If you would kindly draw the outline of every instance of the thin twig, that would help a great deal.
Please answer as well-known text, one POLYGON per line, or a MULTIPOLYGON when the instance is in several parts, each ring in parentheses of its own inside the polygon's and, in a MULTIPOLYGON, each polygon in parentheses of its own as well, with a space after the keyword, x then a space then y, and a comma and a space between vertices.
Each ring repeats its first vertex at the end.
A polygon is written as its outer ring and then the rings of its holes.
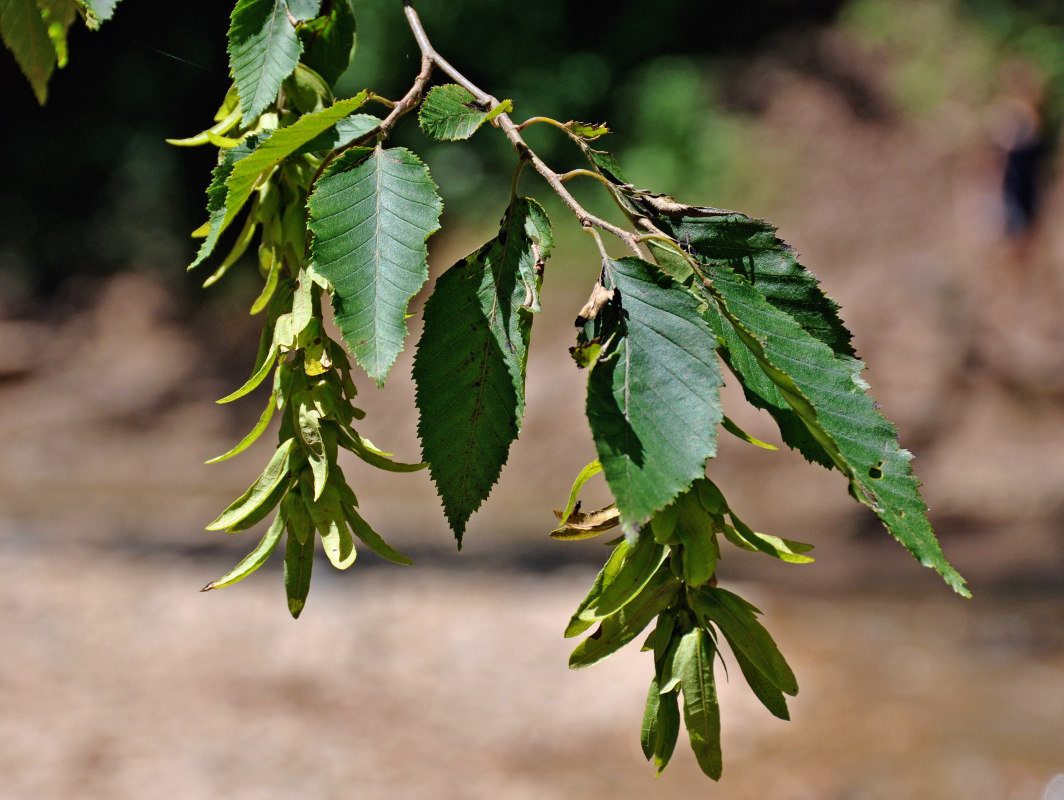
MULTIPOLYGON (((504 132, 521 159, 531 164, 575 215, 585 229, 595 227, 610 233, 623 241, 633 253, 640 257, 643 255, 639 248, 636 235, 588 212, 565 187, 559 174, 546 165, 524 141, 518 128, 507 113, 501 113, 493 120, 504 132)), ((411 0, 403 0, 404 10, 410 28, 421 51, 423 62, 429 61, 449 77, 472 94, 480 104, 490 109, 499 105, 498 100, 472 83, 436 51, 430 41, 411 0)))
MULTIPOLYGON (((416 77, 413 84, 404 97, 392 105, 392 109, 388 115, 378 126, 343 146, 332 151, 320 164, 310 185, 315 184, 326 168, 341 154, 352 147, 359 146, 376 137, 386 138, 400 117, 414 109, 420 101, 435 65, 433 59, 423 55, 420 72, 416 77)), ((374 96, 373 99, 384 99, 374 96)))

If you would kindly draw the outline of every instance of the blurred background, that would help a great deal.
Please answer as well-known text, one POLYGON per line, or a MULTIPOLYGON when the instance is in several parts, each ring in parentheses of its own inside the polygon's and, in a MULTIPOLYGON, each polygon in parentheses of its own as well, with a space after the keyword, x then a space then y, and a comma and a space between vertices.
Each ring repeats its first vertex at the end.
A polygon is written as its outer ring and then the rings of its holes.
MULTIPOLYGON (((1064 692, 1064 316, 1064 185, 1059 152, 1064 105, 1064 9, 1053 0, 762 0, 714 7, 708 25, 680 0, 644 4, 543 0, 526 10, 498 0, 421 4, 436 48, 494 95, 514 99, 516 120, 540 114, 610 124, 606 140, 637 186, 770 219, 841 305, 876 396, 910 450, 947 557, 968 578, 975 599, 959 599, 892 540, 871 513, 851 502, 841 476, 810 468, 795 453, 759 451, 727 436, 711 472, 746 521, 764 531, 815 543, 816 564, 794 567, 727 550, 719 577, 758 605, 802 685, 788 724, 774 719, 721 671, 725 773, 718 786, 702 778, 682 738, 671 766, 656 782, 637 742, 651 660, 632 649, 587 672, 569 672, 562 630, 605 556, 599 541, 560 543, 546 537, 577 471, 595 456, 582 414, 585 378, 568 359, 572 322, 599 270, 593 245, 531 175, 521 188, 547 202, 558 236, 530 354, 527 418, 501 481, 456 552, 426 472, 393 476, 344 465, 374 526, 418 563, 406 570, 365 555, 345 574, 320 566, 302 619, 288 618, 277 558, 236 588, 199 595, 258 540, 201 530, 260 472, 269 444, 219 465, 201 465, 251 429, 261 403, 213 404, 245 379, 255 354, 258 320, 245 314, 260 281, 251 263, 204 292, 206 272, 187 274, 214 152, 164 144, 206 128, 228 85, 225 49, 229 2, 127 0, 99 33, 73 29, 70 66, 56 74, 42 110, 6 52, 0 56, 5 161, 0 196, 0 670, 0 796, 15 798, 574 798, 716 797, 829 800, 1064 797, 1064 692)), ((395 137, 425 155, 446 203, 443 231, 429 242, 435 275, 489 237, 506 201, 514 155, 492 130, 447 147, 426 142, 410 119, 395 137)), ((360 0, 358 56, 340 88, 400 96, 416 71, 418 54, 394 0, 360 0)), ((367 436, 408 461, 419 457, 408 351, 381 392, 362 379, 367 436)), ((549 130, 531 128, 528 141, 558 170, 576 167, 576 153, 549 130)), ((755 436, 779 443, 770 423, 727 386, 728 414, 755 436)), ((588 206, 609 213, 592 187, 579 187, 588 206)))

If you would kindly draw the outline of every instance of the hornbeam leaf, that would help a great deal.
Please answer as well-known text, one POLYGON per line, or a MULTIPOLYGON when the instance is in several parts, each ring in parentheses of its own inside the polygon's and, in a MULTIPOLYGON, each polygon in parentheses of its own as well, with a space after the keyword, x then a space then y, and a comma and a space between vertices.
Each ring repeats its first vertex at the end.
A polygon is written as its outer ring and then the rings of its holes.
POLYGON ((588 140, 597 138, 609 133, 608 127, 604 124, 592 124, 575 121, 568 121, 564 127, 573 136, 588 140))
POLYGON ((100 21, 107 21, 113 16, 115 8, 121 0, 84 0, 84 3, 89 12, 100 21))
POLYGON ((225 181, 227 190, 222 228, 228 225, 251 195, 260 179, 278 165, 281 161, 337 124, 365 102, 368 93, 362 91, 353 97, 338 101, 319 112, 303 115, 292 125, 274 130, 249 156, 238 161, 225 181))
POLYGON ((275 102, 282 83, 295 69, 302 51, 302 46, 289 13, 286 0, 238 0, 231 15, 231 24, 228 34, 228 49, 231 71, 238 90, 243 112, 242 123, 246 126, 252 122, 269 106, 275 102))
POLYGON ((713 299, 741 343, 838 468, 848 477, 853 497, 872 508, 893 535, 924 565, 936 569, 957 593, 969 596, 964 580, 946 560, 927 518, 927 509, 919 493, 919 482, 911 472, 911 453, 899 447, 896 428, 879 413, 860 374, 865 365, 853 358, 835 355, 827 345, 810 335, 789 315, 769 303, 759 289, 720 263, 711 267, 712 283, 701 284, 705 294, 713 299))
POLYGON ((293 18, 300 22, 306 22, 319 15, 321 7, 321 0, 286 0, 289 12, 293 18))
POLYGON ((413 366, 423 455, 444 505, 444 510, 460 544, 468 519, 490 493, 506 461, 511 443, 517 438, 525 405, 525 372, 532 319, 524 305, 529 293, 522 279, 524 273, 532 274, 538 292, 539 273, 551 247, 550 228, 544 211, 534 200, 519 197, 505 212, 498 236, 441 275, 424 309, 424 327, 413 366))
POLYGON ((776 236, 777 229, 766 222, 740 213, 678 204, 669 197, 634 193, 630 199, 645 210, 651 219, 687 251, 706 264, 725 264, 756 287, 774 307, 790 315, 807 333, 832 348, 836 355, 856 356, 850 341, 852 336, 838 315, 838 305, 823 293, 815 276, 800 263, 794 250, 776 236))
POLYGON ((356 45, 356 23, 350 0, 334 0, 327 14, 312 20, 299 28, 298 32, 304 47, 303 62, 318 73, 331 85, 335 84, 351 63, 356 45))
POLYGON ((677 658, 683 657, 679 664, 684 706, 684 719, 693 752, 702 771, 712 779, 719 780, 722 773, 722 759, 720 737, 720 715, 714 675, 714 661, 715 647, 709 635, 700 627, 685 635, 678 650, 677 658))
POLYGON ((419 124, 425 133, 437 139, 453 141, 469 138, 481 125, 502 113, 512 111, 512 103, 508 100, 504 100, 493 108, 489 108, 478 102, 468 90, 454 83, 435 87, 426 96, 419 113, 419 124))
POLYGON ((378 385, 382 386, 407 334, 406 311, 410 299, 428 279, 426 239, 438 229, 442 204, 427 168, 413 153, 403 148, 384 149, 379 146, 361 161, 362 153, 344 154, 319 180, 307 203, 310 213, 309 226, 314 235, 312 258, 313 270, 332 283, 335 320, 357 360, 378 385))
POLYGON ((47 97, 47 84, 57 64, 56 50, 36 0, 0 0, 0 34, 6 47, 11 51, 22 72, 30 83, 39 103, 43 106, 47 97))
POLYGON ((744 344, 741 336, 715 308, 707 311, 707 319, 723 345, 718 351, 722 359, 738 378, 746 398, 752 405, 769 413, 777 425, 784 443, 799 452, 809 461, 831 470, 836 463, 826 450, 824 445, 805 424, 800 416, 788 401, 778 385, 761 368, 756 357, 744 344))
POLYGON ((621 515, 622 525, 629 535, 704 474, 706 461, 716 454, 716 428, 723 415, 718 396, 722 380, 714 349, 716 341, 703 317, 697 299, 653 265, 634 257, 608 262, 615 295, 595 318, 600 341, 607 342, 589 377, 586 409, 599 459, 621 515))

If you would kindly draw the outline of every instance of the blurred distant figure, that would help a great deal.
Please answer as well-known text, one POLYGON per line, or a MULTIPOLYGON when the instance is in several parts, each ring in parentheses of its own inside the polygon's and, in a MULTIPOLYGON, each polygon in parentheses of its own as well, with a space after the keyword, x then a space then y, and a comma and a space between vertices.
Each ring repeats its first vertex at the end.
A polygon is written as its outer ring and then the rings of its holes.
POLYGON ((1002 75, 1002 93, 990 110, 990 136, 995 147, 1001 155, 1001 209, 1004 232, 1010 239, 1017 241, 1025 239, 1034 226, 1040 210, 1042 176, 1046 154, 1045 127, 1043 121, 1044 88, 1042 79, 1027 65, 1015 63, 1006 67, 1002 75))

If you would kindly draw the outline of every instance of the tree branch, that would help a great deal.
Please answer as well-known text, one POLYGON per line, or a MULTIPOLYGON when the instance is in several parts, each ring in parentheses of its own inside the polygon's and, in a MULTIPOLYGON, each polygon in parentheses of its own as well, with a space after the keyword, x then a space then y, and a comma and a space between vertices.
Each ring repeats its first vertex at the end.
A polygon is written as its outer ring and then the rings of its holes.
MULTIPOLYGON (((504 132, 521 159, 531 164, 575 215, 585 229, 596 227, 621 239, 629 249, 639 257, 643 256, 638 245, 638 236, 588 212, 565 187, 561 176, 544 163, 525 142, 518 128, 507 113, 501 113, 491 122, 504 132)), ((423 61, 434 65, 459 85, 469 91, 478 102, 488 108, 495 108, 499 103, 498 99, 479 88, 465 77, 435 50, 430 41, 411 0, 403 0, 404 10, 410 28, 420 49, 423 61)))

